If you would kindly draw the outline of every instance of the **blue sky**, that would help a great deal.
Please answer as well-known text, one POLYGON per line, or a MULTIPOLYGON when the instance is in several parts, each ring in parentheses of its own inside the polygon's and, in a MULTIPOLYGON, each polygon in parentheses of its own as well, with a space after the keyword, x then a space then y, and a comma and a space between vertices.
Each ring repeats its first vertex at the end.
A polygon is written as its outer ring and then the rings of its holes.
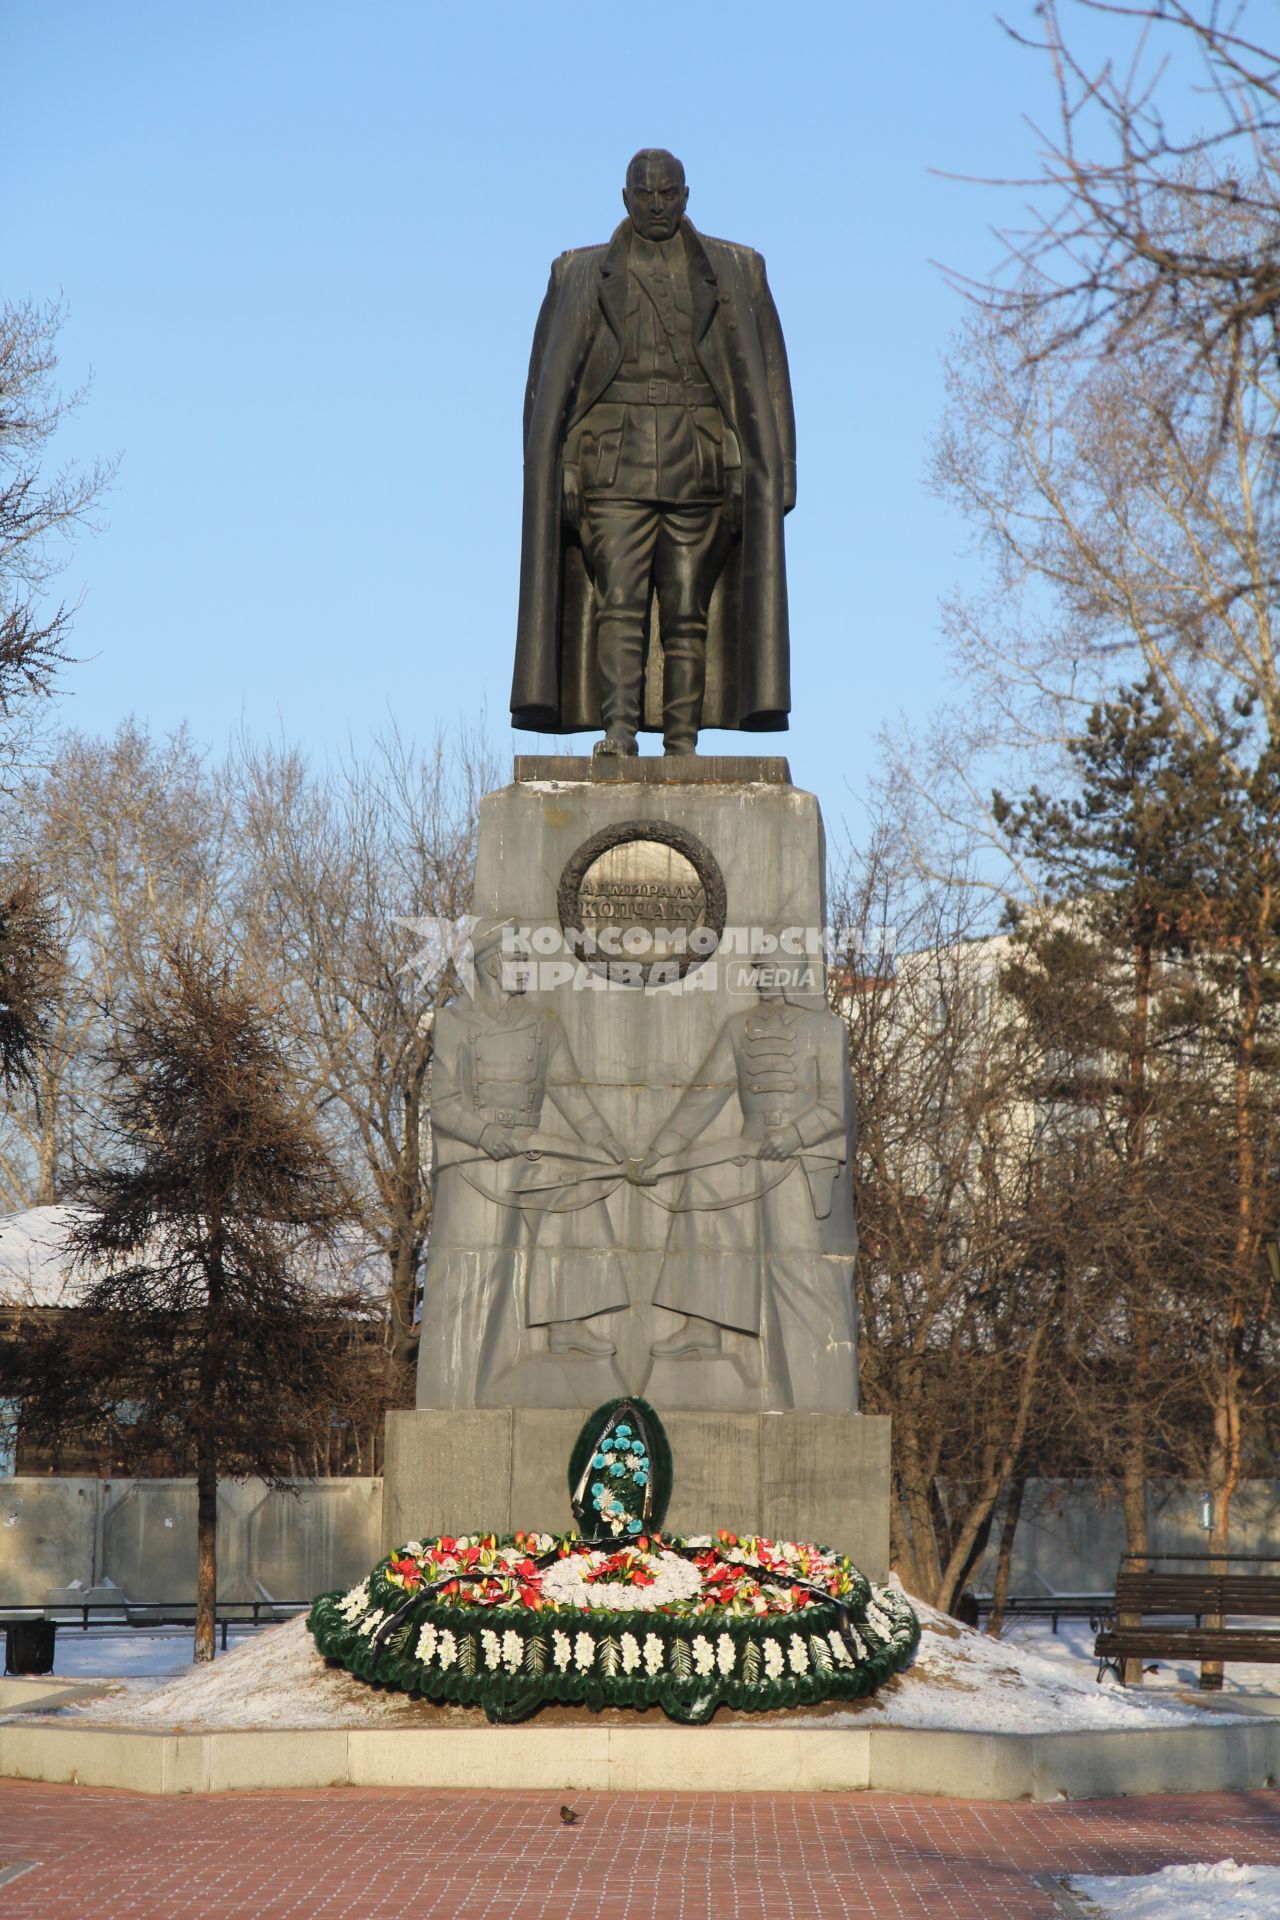
MULTIPOLYGON (((937 601, 961 570, 966 531, 924 492, 925 453, 942 404, 940 357, 962 309, 932 261, 981 275, 1000 257, 989 226, 1017 205, 934 173, 1025 175, 1036 148, 1022 115, 1049 110, 1045 76, 975 0, 921 0, 912 7, 848 4, 630 6, 335 4, 330 0, 18 1, 7 16, 5 294, 67 300, 62 370, 69 385, 93 370, 91 399, 61 439, 64 453, 122 455, 102 534, 78 544, 63 589, 83 596, 63 716, 102 731, 132 711, 162 732, 185 720, 216 749, 238 725, 300 741, 319 758, 365 739, 390 716, 422 736, 483 710, 500 752, 537 745, 506 726, 519 546, 520 414, 529 340, 553 255, 607 237, 618 219, 625 161, 638 145, 666 144, 685 159, 695 223, 764 252, 791 355, 798 418, 800 499, 788 529, 795 712, 789 736, 752 736, 753 751, 786 751, 797 783, 819 792, 831 826, 855 824, 879 729, 901 711, 921 721, 944 689, 937 601)), ((1009 18, 1033 25, 1028 0, 1009 0, 1009 18)))

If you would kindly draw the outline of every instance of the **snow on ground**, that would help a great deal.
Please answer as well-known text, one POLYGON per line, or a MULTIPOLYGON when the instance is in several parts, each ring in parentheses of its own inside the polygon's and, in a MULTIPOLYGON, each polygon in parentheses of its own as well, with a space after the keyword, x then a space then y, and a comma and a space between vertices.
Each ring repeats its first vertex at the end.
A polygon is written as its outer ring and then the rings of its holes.
POLYGON ((890 1682, 857 1710, 860 1721, 874 1713, 876 1724, 958 1730, 1018 1732, 1158 1728, 1201 1721, 1204 1710, 1165 1694, 1159 1700, 1145 1690, 1124 1689, 1112 1680, 1097 1684, 1090 1636, 1088 1657, 1048 1654, 1042 1640, 997 1640, 963 1627, 951 1618, 913 1599, 922 1627, 920 1646, 913 1667, 890 1682))
MULTIPOLYGON (((58 1628, 55 1647, 54 1678, 70 1680, 181 1675, 191 1669, 193 1638, 192 1629, 161 1631, 123 1628, 114 1633, 93 1627, 88 1632, 63 1625, 58 1628)), ((253 1629, 229 1630, 228 1652, 253 1636, 253 1629)))
POLYGON ((1073 1877, 1068 1883, 1072 1891, 1089 1904, 1085 1911, 1114 1920, 1273 1920, 1280 1911, 1280 1868, 1241 1866, 1229 1859, 1217 1863, 1169 1866, 1153 1874, 1134 1877, 1108 1876, 1073 1877))
POLYGON ((342 1670, 329 1669, 319 1655, 301 1617, 246 1637, 243 1643, 206 1666, 192 1667, 188 1642, 183 1670, 175 1675, 125 1679, 82 1707, 71 1707, 49 1717, 61 1721, 111 1722, 151 1730, 235 1728, 308 1728, 353 1726, 402 1717, 415 1706, 403 1694, 371 1688, 342 1670))
MULTIPOLYGON (((1096 1633, 1087 1620, 1062 1620, 1055 1635, 1049 1619, 1015 1618, 1007 1623, 1001 1645, 1019 1647, 1073 1671, 1094 1673, 1098 1664, 1092 1650, 1096 1633)), ((1227 1663, 1222 1693, 1273 1694, 1280 1690, 1280 1667, 1271 1664, 1227 1663)), ((1199 1678, 1198 1662, 1151 1662, 1143 1682, 1144 1693, 1166 1694, 1179 1690, 1197 1690, 1199 1678)), ((1256 1626, 1269 1623, 1251 1621, 1241 1623, 1256 1626)), ((1110 1677, 1105 1684, 1115 1684, 1110 1677)))
MULTIPOLYGON (((310 1727, 438 1721, 442 1713, 474 1718, 466 1709, 437 1709, 393 1691, 373 1689, 341 1670, 325 1667, 301 1618, 250 1635, 211 1665, 192 1669, 187 1636, 133 1651, 125 1635, 88 1642, 67 1658, 79 1635, 59 1633, 56 1676, 114 1679, 110 1692, 55 1716, 151 1728, 310 1727)), ((1095 1683, 1093 1660, 1071 1651, 1064 1635, 1059 1649, 1048 1651, 1043 1635, 1032 1645, 988 1638, 917 1602, 922 1624, 921 1646, 914 1665, 866 1701, 817 1709, 827 1726, 860 1724, 980 1731, 1026 1732, 1147 1728, 1153 1731, 1203 1720, 1202 1710, 1169 1694, 1095 1683)))

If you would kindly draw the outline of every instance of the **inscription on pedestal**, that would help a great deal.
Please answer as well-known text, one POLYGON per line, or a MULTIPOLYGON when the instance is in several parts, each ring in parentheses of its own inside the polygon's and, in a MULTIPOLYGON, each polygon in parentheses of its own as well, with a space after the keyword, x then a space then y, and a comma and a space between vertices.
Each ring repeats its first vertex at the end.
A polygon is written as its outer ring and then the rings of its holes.
POLYGON ((715 952, 725 925, 725 883, 711 850, 689 832, 660 821, 633 821, 616 824, 590 837, 567 862, 561 878, 558 901, 561 924, 569 944, 587 965, 621 985, 644 985, 679 979, 715 952))

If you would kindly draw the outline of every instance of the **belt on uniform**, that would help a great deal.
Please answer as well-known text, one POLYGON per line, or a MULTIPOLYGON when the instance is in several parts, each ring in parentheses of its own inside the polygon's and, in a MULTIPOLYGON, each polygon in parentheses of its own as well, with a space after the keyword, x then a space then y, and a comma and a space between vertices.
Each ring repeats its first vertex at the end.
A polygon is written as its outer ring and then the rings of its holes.
POLYGON ((615 402, 620 403, 658 405, 714 406, 718 404, 714 391, 709 385, 655 378, 647 381, 614 380, 600 397, 603 403, 615 402))

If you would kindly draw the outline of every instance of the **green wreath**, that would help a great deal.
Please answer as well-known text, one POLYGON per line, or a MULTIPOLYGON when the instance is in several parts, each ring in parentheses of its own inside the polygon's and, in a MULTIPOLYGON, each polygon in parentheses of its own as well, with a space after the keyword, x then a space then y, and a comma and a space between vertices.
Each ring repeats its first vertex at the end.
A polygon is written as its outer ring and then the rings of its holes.
POLYGON ((570 1462, 570 1485, 578 1535, 442 1536, 401 1546, 349 1592, 322 1595, 312 1606, 307 1625, 324 1657, 368 1682, 439 1702, 481 1706, 492 1722, 519 1722, 554 1701, 591 1708, 659 1706, 673 1721, 706 1723, 721 1705, 752 1712, 863 1697, 911 1661, 920 1623, 900 1592, 871 1584, 845 1557, 822 1547, 720 1533, 715 1539, 667 1537, 658 1532, 670 1489, 670 1457, 659 1419, 642 1401, 622 1400, 598 1410, 581 1433, 570 1462))

